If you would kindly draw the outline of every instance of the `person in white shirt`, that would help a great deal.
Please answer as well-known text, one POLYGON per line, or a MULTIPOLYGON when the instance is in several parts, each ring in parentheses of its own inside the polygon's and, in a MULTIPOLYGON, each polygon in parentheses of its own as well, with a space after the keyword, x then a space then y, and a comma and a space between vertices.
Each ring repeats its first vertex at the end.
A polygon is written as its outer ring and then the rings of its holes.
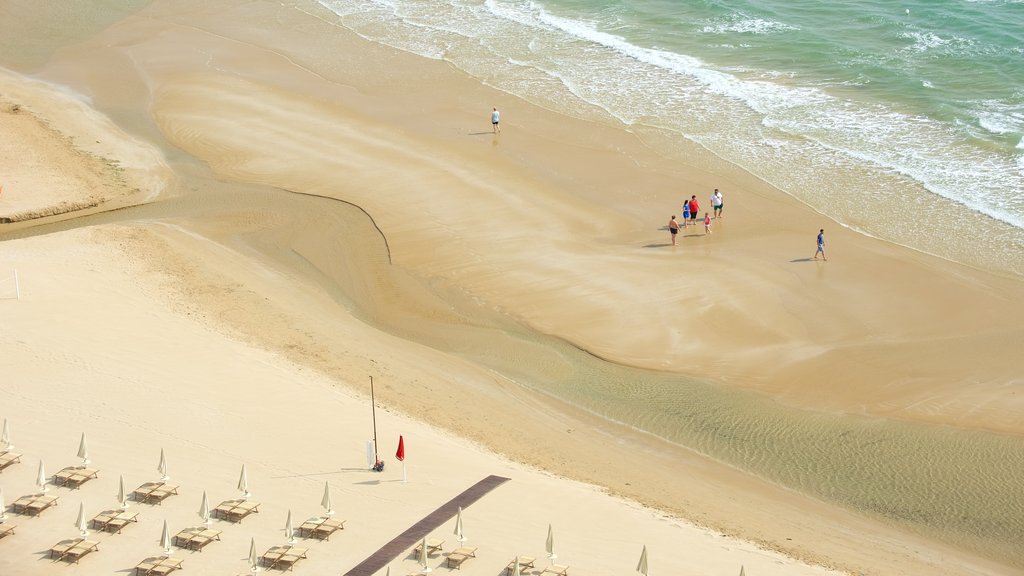
POLYGON ((721 193, 718 189, 715 189, 711 197, 711 202, 715 218, 721 218, 722 214, 723 202, 724 202, 723 197, 721 193))
POLYGON ((500 113, 496 107, 494 107, 491 116, 491 120, 494 133, 500 133, 500 128, 499 124, 500 120, 500 113))

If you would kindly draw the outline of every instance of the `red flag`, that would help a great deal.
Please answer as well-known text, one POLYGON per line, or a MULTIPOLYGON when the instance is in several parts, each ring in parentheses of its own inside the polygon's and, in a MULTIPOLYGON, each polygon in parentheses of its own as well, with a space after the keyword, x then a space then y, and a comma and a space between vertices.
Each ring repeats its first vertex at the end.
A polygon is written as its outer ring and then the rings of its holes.
POLYGON ((404 461, 405 456, 405 452, 404 441, 403 437, 400 435, 399 443, 398 446, 395 458, 399 461, 404 461))

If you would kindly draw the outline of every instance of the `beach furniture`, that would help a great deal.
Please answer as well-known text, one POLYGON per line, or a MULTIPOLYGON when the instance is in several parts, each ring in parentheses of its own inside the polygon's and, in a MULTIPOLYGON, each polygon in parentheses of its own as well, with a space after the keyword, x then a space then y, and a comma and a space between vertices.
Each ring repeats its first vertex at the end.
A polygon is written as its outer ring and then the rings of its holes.
POLYGON ((223 502, 210 512, 213 517, 222 519, 237 523, 252 513, 258 513, 259 503, 241 499, 229 500, 223 502))
POLYGON ((14 533, 15 525, 6 523, 0 523, 0 539, 5 537, 14 533))
POLYGON ((132 496, 135 501, 146 503, 154 503, 161 504, 163 500, 172 495, 176 495, 179 486, 170 484, 160 481, 156 482, 148 482, 143 484, 132 493, 132 496))
POLYGON ((261 564, 269 569, 292 570, 298 561, 307 557, 308 548, 300 548, 289 545, 272 547, 260 557, 261 564))
POLYGON ((108 510, 96 515, 90 522, 93 528, 99 529, 103 531, 120 534, 122 529, 130 523, 137 522, 138 512, 130 512, 123 510, 108 510))
MULTIPOLYGON (((445 541, 443 539, 433 538, 426 538, 427 555, 441 553, 443 545, 445 541)), ((423 548, 423 544, 422 542, 415 547, 414 551, 416 554, 420 554, 423 548)))
POLYGON ((98 550, 98 542, 85 539, 86 538, 77 538, 70 540, 65 540, 58 543, 49 550, 50 557, 56 561, 64 561, 77 563, 85 556, 94 551, 98 550))
POLYGON ((312 537, 321 540, 327 540, 335 531, 344 529, 344 520, 333 519, 326 517, 315 517, 305 521, 298 529, 299 537, 312 537))
POLYGON ((19 463, 22 455, 8 450, 4 450, 6 451, 0 452, 0 471, 16 463, 19 463))
POLYGON ((567 576, 569 568, 569 566, 567 565, 552 564, 541 572, 542 576, 545 574, 551 574, 555 576, 567 576))
POLYGON ((49 507, 56 505, 58 497, 45 495, 41 494, 24 496, 15 501, 12 505, 12 512, 30 516, 36 516, 40 514, 49 507))
POLYGON ((449 553, 447 557, 447 564, 448 568, 452 568, 461 569, 461 564, 470 558, 475 558, 476 547, 471 547, 463 546, 449 553))
POLYGON ((67 467, 55 474, 52 481, 54 485, 76 489, 86 482, 90 480, 98 477, 98 470, 90 468, 76 467, 67 467))
POLYGON ((175 535, 173 539, 173 544, 178 547, 201 552, 203 548, 212 542, 220 540, 221 531, 210 529, 203 526, 198 527, 187 528, 175 535))
POLYGON ((152 557, 142 561, 135 568, 135 573, 137 576, 166 575, 182 567, 183 560, 169 557, 152 557))
MULTIPOLYGON (((521 570, 531 569, 534 568, 535 558, 527 556, 518 556, 519 565, 521 570)), ((505 569, 506 575, 510 575, 513 573, 516 560, 515 558, 509 562, 505 569)))

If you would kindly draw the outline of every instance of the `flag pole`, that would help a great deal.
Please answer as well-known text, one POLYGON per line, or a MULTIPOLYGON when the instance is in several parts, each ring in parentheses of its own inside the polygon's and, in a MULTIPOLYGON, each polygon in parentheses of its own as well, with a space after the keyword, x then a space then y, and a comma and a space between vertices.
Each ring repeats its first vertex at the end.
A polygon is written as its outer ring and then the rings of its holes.
POLYGON ((375 414, 375 406, 373 382, 373 378, 371 374, 369 377, 371 390, 371 407, 373 427, 374 453, 375 460, 374 464, 375 468, 380 461, 378 452, 377 433, 375 414))

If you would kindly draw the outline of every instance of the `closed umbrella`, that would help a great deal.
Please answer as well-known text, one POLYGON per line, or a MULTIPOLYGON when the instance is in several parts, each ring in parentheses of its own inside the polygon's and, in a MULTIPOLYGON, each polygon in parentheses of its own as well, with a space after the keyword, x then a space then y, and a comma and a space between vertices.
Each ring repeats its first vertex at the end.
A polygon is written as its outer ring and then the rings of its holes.
POLYGON ((122 474, 119 478, 119 486, 118 491, 116 495, 117 500, 122 510, 126 509, 128 506, 127 498, 127 494, 124 483, 123 476, 122 474))
POLYGON ((238 484, 238 488, 242 493, 243 499, 247 499, 251 494, 249 494, 247 477, 246 468, 245 464, 243 464, 241 470, 238 484))
POLYGON ((743 565, 741 565, 741 570, 739 576, 745 576, 745 573, 743 565))
POLYGON ((324 492, 321 503, 322 507, 326 510, 325 514, 328 516, 332 516, 335 513, 332 506, 331 494, 330 493, 329 483, 325 480, 325 487, 324 492))
POLYGON ((646 546, 644 546, 637 567, 637 571, 645 576, 648 576, 648 566, 647 553, 646 546))
POLYGON ((207 492, 204 490, 202 497, 201 504, 198 514, 203 521, 205 525, 211 524, 211 516, 208 499, 207 492))
POLYGON ((0 522, 7 519, 4 496, 2 487, 0 487, 0 522))
POLYGON ((0 442, 5 450, 9 450, 14 448, 14 446, 11 442, 9 424, 7 419, 5 418, 2 431, 2 434, 0 434, 0 442))
POLYGON ((87 521, 84 509, 84 502, 81 502, 76 521, 75 525, 78 529, 81 537, 85 538, 88 534, 87 527, 87 521))
POLYGON ((288 511, 285 527, 285 534, 287 539, 290 544, 294 544, 296 540, 294 536, 294 532, 292 522, 292 514, 290 508, 288 511))
POLYGON ((251 542, 249 554, 248 559, 250 566, 250 571, 254 573, 258 571, 258 561, 259 559, 256 550, 254 538, 251 538, 251 542))
POLYGON ((514 564, 513 569, 512 576, 521 576, 521 570, 519 560, 519 556, 517 555, 514 560, 514 564))
POLYGON ((77 456, 82 459, 82 467, 84 467, 90 463, 89 456, 88 447, 86 438, 86 434, 83 432, 81 436, 80 443, 78 450, 77 456))
POLYGON ((549 524, 549 527, 545 547, 547 553, 551 564, 557 557, 554 551, 554 540, 553 529, 551 524, 549 524))
POLYGON ((427 541, 426 537, 424 537, 421 544, 420 559, 420 563, 422 567, 422 573, 426 574, 433 570, 428 566, 428 552, 427 541))
POLYGON ((172 552, 171 547, 171 540, 168 528, 167 521, 164 519, 160 541, 160 545, 163 549, 164 556, 170 556, 172 552))
POLYGON ((40 489, 40 491, 44 493, 48 491, 47 481, 45 471, 44 464, 42 460, 40 460, 37 475, 36 484, 40 489))
POLYGON ((160 457, 157 470, 160 472, 161 476, 160 480, 164 482, 170 479, 168 472, 168 468, 165 456, 164 448, 161 448, 160 453, 160 457))
POLYGON ((462 509, 460 506, 458 509, 454 533, 460 543, 464 542, 466 539, 463 532, 462 513, 462 509))

